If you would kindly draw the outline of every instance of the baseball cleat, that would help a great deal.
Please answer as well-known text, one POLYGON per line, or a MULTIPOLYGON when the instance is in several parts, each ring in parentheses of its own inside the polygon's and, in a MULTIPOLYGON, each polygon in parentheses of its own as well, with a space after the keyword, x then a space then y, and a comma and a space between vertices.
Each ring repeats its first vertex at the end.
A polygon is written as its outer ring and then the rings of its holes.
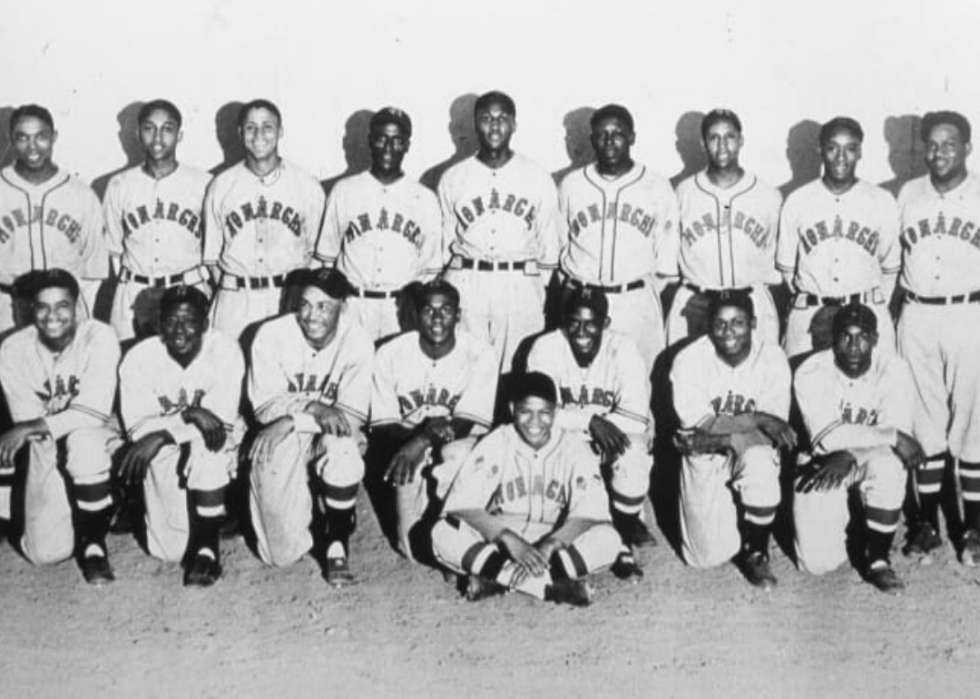
POLYGON ((555 580, 545 587, 545 600, 561 604, 584 607, 593 604, 594 592, 591 586, 583 580, 555 580))
POLYGON ((468 601, 475 602, 493 596, 506 593, 507 588, 495 581, 491 580, 475 575, 469 575, 465 591, 465 596, 468 601))
POLYGON ((942 540, 936 529, 931 523, 924 521, 918 521, 912 527, 908 539, 908 543, 902 552, 907 556, 917 555, 920 556, 925 556, 942 546, 942 540))
POLYGON ((657 541, 651 531, 641 520, 637 519, 635 523, 632 539, 632 543, 635 547, 642 548, 651 548, 657 546, 657 541))
POLYGON ((84 578, 87 583, 96 586, 104 586, 114 581, 115 577, 106 555, 89 555, 80 558, 80 567, 84 578))
POLYGON ((771 570, 768 557, 762 552, 756 551, 746 553, 742 562, 742 570, 745 577, 750 584, 763 590, 768 591, 774 588, 777 584, 777 580, 771 570))
POLYGON ((962 564, 968 567, 976 567, 980 566, 980 533, 975 529, 970 529, 965 532, 962 541, 962 548, 960 556, 962 564))
POLYGON ((904 591, 905 585, 894 571, 888 561, 879 560, 872 563, 868 568, 865 575, 866 580, 875 587, 882 592, 893 595, 899 595, 904 591))
POLYGON ((346 587, 355 584, 356 580, 349 567, 349 563, 346 557, 326 558, 326 579, 327 583, 336 588, 346 587))
POLYGON ((637 585, 643 577, 644 573, 636 561, 632 553, 623 552, 619 554, 610 569, 614 576, 621 580, 627 581, 637 585))
POLYGON ((222 568, 219 562, 213 558, 209 556, 197 553, 185 569, 183 582, 184 586, 193 587, 209 587, 219 580, 222 574, 222 568))

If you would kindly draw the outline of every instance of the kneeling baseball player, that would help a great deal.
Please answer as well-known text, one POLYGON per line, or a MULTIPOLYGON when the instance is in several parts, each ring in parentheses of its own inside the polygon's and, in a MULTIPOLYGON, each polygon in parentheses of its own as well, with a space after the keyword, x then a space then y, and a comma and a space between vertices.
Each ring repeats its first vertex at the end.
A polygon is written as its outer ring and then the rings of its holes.
POLYGON ((207 588, 221 577, 219 530, 225 511, 225 489, 237 465, 238 448, 243 430, 238 410, 245 363, 237 341, 208 327, 209 300, 202 290, 189 286, 176 286, 166 289, 160 301, 161 335, 140 341, 125 357, 120 368, 120 391, 122 419, 133 443, 121 462, 120 475, 130 484, 142 484, 146 506, 147 548, 151 554, 164 560, 184 562, 184 585, 207 588))
POLYGON ((918 442, 910 434, 914 409, 912 376, 904 360, 878 350, 877 316, 869 307, 857 304, 843 307, 834 318, 832 329, 833 347, 811 356, 799 367, 794 382, 795 393, 813 448, 813 462, 796 477, 793 512, 798 563, 801 568, 818 575, 835 569, 847 559, 845 528, 849 519, 848 493, 851 488, 859 489, 866 519, 866 551, 863 574, 867 581, 883 592, 897 595, 905 586, 890 566, 889 554, 901 513, 906 483, 906 469, 918 468, 926 459, 918 442))
POLYGON ((499 427, 478 443, 461 468, 447 495, 444 517, 433 528, 433 546, 436 557, 449 568, 468 577, 466 596, 472 601, 511 589, 547 601, 583 606, 592 604, 593 590, 583 578, 614 563, 621 542, 609 519, 608 499, 599 470, 599 461, 586 442, 554 425, 557 399, 555 384, 547 375, 532 371, 516 379, 511 407, 514 423, 499 427))

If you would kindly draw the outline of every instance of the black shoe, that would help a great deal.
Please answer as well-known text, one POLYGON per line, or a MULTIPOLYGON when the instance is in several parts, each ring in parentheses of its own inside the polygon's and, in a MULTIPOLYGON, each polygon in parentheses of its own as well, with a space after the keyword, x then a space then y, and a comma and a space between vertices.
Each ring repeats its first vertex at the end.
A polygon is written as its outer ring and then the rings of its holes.
POLYGON ((218 561, 211 557, 198 552, 193 557, 185 568, 183 582, 184 586, 193 587, 210 587, 219 580, 222 574, 222 566, 218 561))
POLYGON ((115 577, 106 555, 88 555, 81 557, 79 564, 84 578, 87 583, 96 586, 103 586, 114 581, 115 577))
POLYGON ((937 549, 942 546, 942 540, 934 525, 926 521, 917 521, 912 527, 908 539, 908 543, 902 552, 907 556, 917 555, 924 556, 937 549))
POLYGON ((634 527, 632 539, 633 546, 639 548, 651 548, 657 546, 657 540, 647 526, 638 517, 634 527))
POLYGON ((747 552, 744 556, 742 562, 742 570, 744 575, 750 584, 763 590, 768 591, 774 588, 777 584, 777 580, 771 570, 768 557, 762 552, 756 551, 754 552, 747 552))
POLYGON ((468 601, 475 602, 492 596, 504 594, 508 589, 495 581, 489 580, 476 575, 470 575, 467 580, 465 592, 465 596, 468 601))
POLYGON ((898 577, 890 565, 888 561, 879 560, 872 563, 868 568, 865 575, 867 581, 881 591, 887 594, 898 595, 905 589, 905 585, 898 577))
POLYGON ((327 583, 336 588, 340 588, 350 586, 356 583, 356 579, 350 569, 347 557, 335 557, 326 559, 326 572, 325 576, 327 583))
POLYGON ((643 577, 644 573, 636 561, 632 553, 623 552, 619 554, 611 567, 611 571, 618 579, 630 582, 637 585, 643 577))
POLYGON ((960 554, 961 563, 965 566, 970 567, 976 567, 980 566, 980 533, 975 529, 968 529, 964 534, 962 540, 962 548, 960 554))
POLYGON ((591 605, 594 597, 594 590, 584 580, 556 580, 545 587, 545 600, 561 604, 583 607, 591 605))

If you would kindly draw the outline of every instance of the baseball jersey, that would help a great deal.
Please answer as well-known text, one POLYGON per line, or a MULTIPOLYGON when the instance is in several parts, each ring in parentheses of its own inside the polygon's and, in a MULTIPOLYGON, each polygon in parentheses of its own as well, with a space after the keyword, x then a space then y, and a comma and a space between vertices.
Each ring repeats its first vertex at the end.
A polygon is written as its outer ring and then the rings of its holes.
POLYGON ((523 441, 513 425, 508 424, 497 428, 479 442, 464 463, 446 497, 445 512, 481 509, 491 514, 528 523, 556 524, 572 517, 606 522, 610 519, 607 493, 599 472, 599 461, 586 442, 557 427, 553 428, 550 441, 538 451, 523 441))
POLYGON ((266 424, 286 415, 293 415, 299 432, 320 432, 314 421, 297 417, 308 402, 315 401, 337 408, 362 422, 367 420, 371 390, 371 378, 374 347, 365 331, 340 313, 336 334, 328 345, 318 351, 307 342, 295 314, 287 314, 265 323, 259 328, 252 347, 249 380, 249 396, 259 423, 266 424))
POLYGON ((119 369, 121 415, 130 439, 135 441, 150 433, 163 430, 169 433, 178 444, 190 441, 200 434, 196 426, 183 420, 182 413, 188 407, 203 407, 222 421, 229 432, 236 427, 244 367, 244 360, 237 342, 216 330, 209 330, 204 335, 199 353, 186 368, 173 359, 159 335, 140 342, 127 353, 119 369))
POLYGON ((60 170, 45 182, 35 185, 21 178, 12 164, 0 171, 0 284, 10 285, 20 275, 32 270, 60 268, 70 272, 78 279, 98 280, 108 277, 108 262, 102 209, 94 192, 82 181, 60 170))
POLYGON ((896 274, 900 267, 900 248, 898 244, 898 210, 894 197, 880 187, 859 179, 847 192, 834 194, 819 179, 800 188, 788 197, 782 209, 776 255, 776 267, 783 273, 795 273, 794 284, 799 291, 822 296, 841 296, 864 292, 881 285, 883 275, 896 274))
POLYGON ((457 331, 455 348, 440 359, 429 358, 420 348, 418 332, 412 331, 399 336, 380 347, 375 357, 371 406, 371 421, 373 426, 399 424, 408 427, 418 426, 427 418, 452 416, 472 421, 476 425, 489 429, 492 423, 497 381, 497 362, 492 349, 463 331, 457 331))
POLYGON ((541 167, 516 152, 504 166, 494 169, 484 164, 475 155, 453 166, 441 178, 438 189, 443 219, 443 247, 453 254, 470 259, 500 261, 537 261, 539 267, 546 270, 556 268, 559 250, 559 235, 556 191, 550 175, 541 167))
POLYGON ((383 184, 368 171, 338 181, 327 201, 323 227, 315 252, 317 258, 338 269, 358 288, 387 291, 400 289, 410 282, 435 276, 443 267, 441 216, 437 199, 430 190, 404 176, 390 184, 383 184))
POLYGON ((56 440, 76 430, 101 426, 109 419, 116 390, 116 375, 120 354, 120 347, 113 330, 106 324, 93 320, 79 321, 74 339, 62 352, 55 354, 40 341, 36 327, 28 326, 13 334, 0 345, 0 379, 14 423, 43 418, 52 437, 56 440))
POLYGON ((103 204, 105 214, 108 250, 118 269, 124 268, 135 274, 151 277, 171 276, 194 268, 202 264, 203 211, 204 199, 210 175, 190 166, 178 164, 177 169, 159 180, 151 176, 139 165, 114 176, 108 184, 103 204))
POLYGON ((964 181, 954 189, 943 194, 938 193, 927 175, 906 183, 899 195, 899 207, 901 220, 901 244, 903 256, 901 283, 904 288, 922 296, 947 296, 971 292, 980 289, 978 274, 980 267, 980 178, 970 172, 964 181))
POLYGON ((543 335, 535 341, 528 357, 528 371, 540 371, 550 376, 556 385, 559 395, 556 424, 568 430, 587 431, 590 419, 597 415, 608 419, 625 433, 644 433, 651 424, 650 403, 650 386, 644 361, 634 343, 628 337, 608 330, 603 333, 598 353, 587 367, 579 367, 564 331, 556 330, 543 335))
POLYGON ((205 204, 204 263, 217 266, 224 272, 239 276, 271 276, 309 265, 321 225, 325 201, 323 190, 317 181, 288 161, 282 160, 279 168, 263 178, 250 171, 244 161, 217 176, 210 185, 205 204))
POLYGON ((602 177, 593 163, 570 173, 562 182, 559 191, 559 206, 564 227, 561 268, 575 280, 596 285, 619 285, 654 275, 663 280, 676 279, 678 274, 678 206, 676 197, 667 180, 637 163, 629 172, 611 181, 602 177))
POLYGON ((875 351, 870 368, 861 377, 851 378, 836 366, 833 351, 825 350, 810 356, 798 369, 793 382, 796 398, 815 451, 825 453, 844 449, 895 445, 897 430, 911 432, 914 403, 914 385, 908 366, 903 359, 875 351))
POLYGON ((779 191, 748 172, 735 184, 727 188, 716 186, 703 171, 684 180, 677 188, 680 216, 679 264, 681 276, 684 280, 703 288, 719 289, 748 287, 759 283, 778 284, 781 280, 775 266, 775 254, 781 199, 779 191))
POLYGON ((687 429, 703 426, 717 416, 734 416, 745 413, 764 412, 786 420, 789 410, 791 383, 791 372, 785 355, 780 347, 753 339, 750 353, 738 366, 732 367, 720 358, 708 336, 703 336, 680 352, 671 371, 675 408, 683 428, 687 429))

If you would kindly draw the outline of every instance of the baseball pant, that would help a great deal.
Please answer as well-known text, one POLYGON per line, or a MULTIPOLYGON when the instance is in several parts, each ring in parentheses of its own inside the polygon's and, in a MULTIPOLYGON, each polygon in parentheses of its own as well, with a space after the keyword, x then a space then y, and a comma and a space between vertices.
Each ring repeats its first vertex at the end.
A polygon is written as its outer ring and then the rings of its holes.
MULTIPOLYGON (((676 292, 668 318, 666 332, 668 345, 672 346, 678 342, 690 337, 695 338, 708 333, 707 299, 703 293, 698 293, 689 287, 682 284, 676 292)), ((765 284, 753 285, 751 296, 755 310, 756 322, 754 337, 761 337, 765 342, 777 345, 779 340, 779 320, 776 308, 770 292, 765 284)))
POLYGON ((630 445, 622 456, 615 460, 610 467, 610 477, 609 487, 612 507, 626 515, 641 515, 644 500, 649 490, 652 465, 652 458, 647 449, 648 436, 640 434, 628 434, 630 445))
POLYGON ((367 331, 370 338, 374 341, 400 333, 401 329, 398 314, 398 310, 395 298, 375 299, 352 296, 347 299, 346 307, 348 315, 367 331))
POLYGON ((235 289, 219 288, 213 301, 211 315, 211 326, 236 339, 248 325, 279 315, 282 292, 280 288, 270 287, 263 289, 235 289))
MULTIPOLYGON (((130 280, 120 282, 117 287, 112 306, 110 320, 119 340, 124 341, 137 337, 145 337, 157 332, 159 325, 159 301, 166 287, 155 287, 130 280)), ((199 274, 192 278, 199 280, 191 284, 210 297, 210 288, 199 274)))
POLYGON ((779 468, 779 455, 771 446, 750 446, 739 458, 722 455, 699 455, 685 457, 681 472, 680 495, 680 515, 682 554, 688 564, 696 568, 710 568, 731 560, 741 549, 738 515, 733 495, 738 495, 747 520, 763 525, 771 524, 780 499, 779 468))
MULTIPOLYGON (((810 351, 827 349, 832 346, 832 327, 833 319, 840 306, 830 305, 807 306, 798 294, 788 316, 784 348, 788 357, 793 357, 810 351)), ((878 332, 879 337, 877 347, 883 352, 894 354, 896 350, 895 327, 886 301, 877 298, 867 304, 874 312, 877 318, 878 332)))
POLYGON ((72 506, 69 493, 79 509, 95 512, 108 508, 111 504, 109 484, 112 454, 119 445, 119 432, 108 426, 76 430, 59 440, 46 439, 29 442, 29 457, 24 495, 24 528, 21 547, 26 558, 34 564, 56 563, 71 557, 75 548, 75 532, 72 519, 72 506), (68 483, 59 468, 59 462, 63 463, 68 483))
POLYGON ((314 504, 311 482, 323 496, 326 506, 339 510, 352 509, 355 505, 358 486, 364 474, 364 463, 356 441, 350 437, 292 433, 278 445, 269 463, 252 465, 250 484, 250 509, 260 557, 265 563, 278 567, 289 566, 310 550, 313 540, 310 529, 314 504))
POLYGON ((884 533, 894 533, 899 521, 905 495, 906 473, 902 463, 889 447, 849 449, 856 461, 856 466, 840 486, 829 490, 812 491, 808 493, 794 492, 793 513, 795 547, 799 569, 818 575, 833 571, 847 560, 845 529, 850 518, 848 503, 848 491, 857 486, 862 499, 869 528, 884 533))
POLYGON ((968 462, 980 462, 980 330, 980 303, 970 303, 941 306, 907 302, 903 308, 898 328, 899 350, 909 364, 915 385, 917 402, 913 428, 914 435, 927 455, 941 454, 947 450, 956 458, 968 462))

